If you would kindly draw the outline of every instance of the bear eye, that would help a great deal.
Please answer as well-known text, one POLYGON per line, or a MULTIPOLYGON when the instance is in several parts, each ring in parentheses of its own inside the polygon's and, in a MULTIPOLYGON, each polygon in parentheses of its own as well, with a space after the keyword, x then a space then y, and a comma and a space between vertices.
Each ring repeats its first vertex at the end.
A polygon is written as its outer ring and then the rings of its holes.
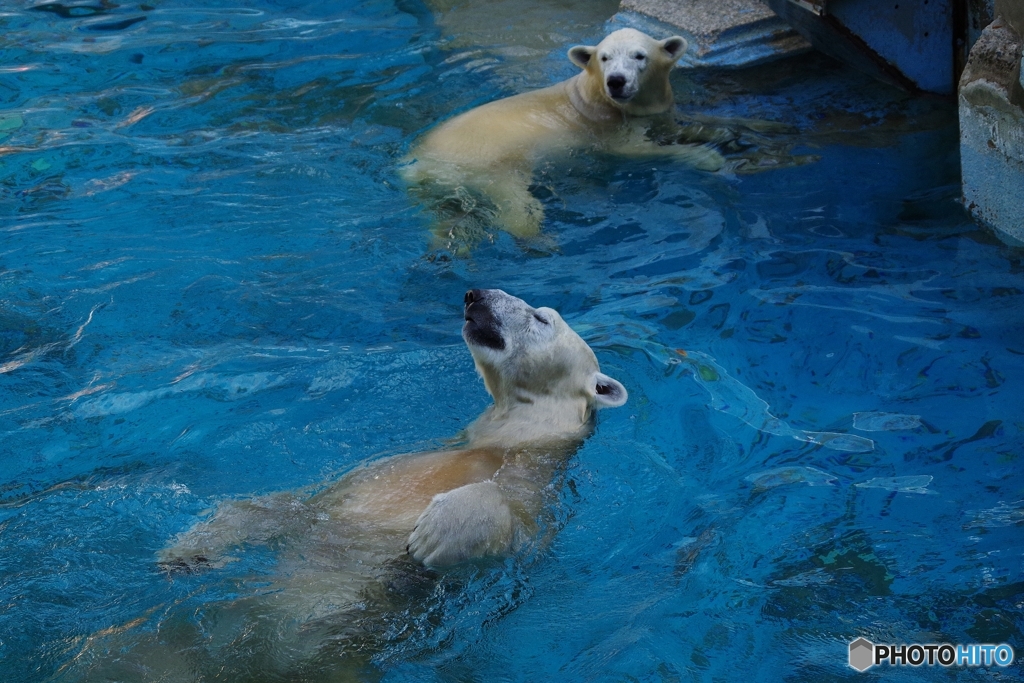
POLYGON ((641 61, 645 59, 645 55, 641 53, 638 53, 634 54, 634 59, 641 61))
POLYGON ((545 325, 549 325, 550 323, 547 319, 538 313, 534 312, 533 316, 536 320, 545 325))
POLYGON ((607 62, 609 59, 608 55, 602 55, 600 59, 601 59, 602 62, 607 62))

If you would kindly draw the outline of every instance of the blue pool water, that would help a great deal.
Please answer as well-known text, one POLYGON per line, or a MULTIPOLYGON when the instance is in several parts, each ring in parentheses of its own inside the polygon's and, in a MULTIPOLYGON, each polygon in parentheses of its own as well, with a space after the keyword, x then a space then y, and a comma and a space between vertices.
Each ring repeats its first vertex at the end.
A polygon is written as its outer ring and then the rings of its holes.
MULTIPOLYGON (((8 3, 0 9, 0 671, 3 681, 74 680, 75 659, 110 632, 144 633, 258 590, 274 570, 273 550, 258 547, 223 569, 171 578, 157 568, 154 554, 220 500, 315 485, 367 458, 441 446, 488 403, 459 335, 463 291, 494 286, 560 311, 595 348, 603 370, 629 387, 628 406, 603 413, 597 431, 569 465, 559 507, 560 532, 539 556, 453 572, 381 635, 373 660, 386 681, 606 681, 855 680, 845 661, 849 641, 1024 644, 1024 478, 1020 472, 1024 405, 1024 255, 972 223, 959 205, 956 110, 948 101, 909 97, 814 55, 743 72, 675 74, 681 119, 734 131, 730 160, 760 173, 705 173, 664 162, 580 158, 542 171, 534 192, 546 205, 545 239, 523 245, 499 233, 456 258, 430 241, 431 212, 406 194, 394 166, 428 125, 479 103, 569 77, 568 46, 599 41, 617 2, 469 2, 438 12, 416 0, 351 2, 156 0, 138 5, 8 3)), ((1020 663, 1007 670, 906 668, 886 672, 893 680, 1004 680, 1021 676, 1020 663)))

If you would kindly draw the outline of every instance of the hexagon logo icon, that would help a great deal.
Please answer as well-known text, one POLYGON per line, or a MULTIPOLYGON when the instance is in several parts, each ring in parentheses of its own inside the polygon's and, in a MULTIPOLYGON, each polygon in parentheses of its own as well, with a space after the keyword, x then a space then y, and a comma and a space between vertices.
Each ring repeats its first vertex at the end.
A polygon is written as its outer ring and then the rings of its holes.
POLYGON ((865 638, 861 637, 849 644, 849 665, 859 672, 863 672, 872 666, 874 657, 873 655, 874 645, 865 638))

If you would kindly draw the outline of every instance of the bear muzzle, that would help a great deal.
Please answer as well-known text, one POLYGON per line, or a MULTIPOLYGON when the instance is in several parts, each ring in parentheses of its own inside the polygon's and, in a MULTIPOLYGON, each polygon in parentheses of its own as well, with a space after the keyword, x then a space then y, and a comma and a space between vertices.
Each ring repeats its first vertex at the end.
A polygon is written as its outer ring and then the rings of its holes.
POLYGON ((466 342, 500 351, 505 350, 505 341, 501 333, 501 322, 496 315, 492 307, 493 301, 501 295, 509 296, 499 290, 485 290, 473 289, 466 292, 464 299, 464 313, 465 323, 463 327, 463 335, 466 342))
POLYGON ((624 102, 630 99, 635 93, 635 89, 630 87, 627 79, 623 74, 613 73, 607 77, 605 82, 607 93, 613 100, 620 102, 624 102))

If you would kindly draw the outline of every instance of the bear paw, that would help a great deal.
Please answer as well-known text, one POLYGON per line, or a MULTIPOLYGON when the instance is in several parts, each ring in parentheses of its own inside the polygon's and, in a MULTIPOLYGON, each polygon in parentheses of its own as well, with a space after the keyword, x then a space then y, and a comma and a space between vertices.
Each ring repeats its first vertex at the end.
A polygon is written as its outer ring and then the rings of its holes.
POLYGON ((189 575, 198 573, 213 566, 209 559, 201 555, 196 555, 187 558, 183 557, 170 557, 167 559, 158 559, 158 566, 164 571, 171 575, 189 575))
POLYGON ((698 144, 680 144, 671 146, 673 159, 685 163, 699 170, 714 172, 723 168, 726 162, 725 158, 713 146, 698 144))
POLYGON ((429 567, 441 567, 453 565, 470 559, 506 553, 511 550, 515 536, 516 522, 505 496, 494 481, 488 481, 467 485, 435 496, 420 516, 408 542, 407 550, 413 559, 429 567))

